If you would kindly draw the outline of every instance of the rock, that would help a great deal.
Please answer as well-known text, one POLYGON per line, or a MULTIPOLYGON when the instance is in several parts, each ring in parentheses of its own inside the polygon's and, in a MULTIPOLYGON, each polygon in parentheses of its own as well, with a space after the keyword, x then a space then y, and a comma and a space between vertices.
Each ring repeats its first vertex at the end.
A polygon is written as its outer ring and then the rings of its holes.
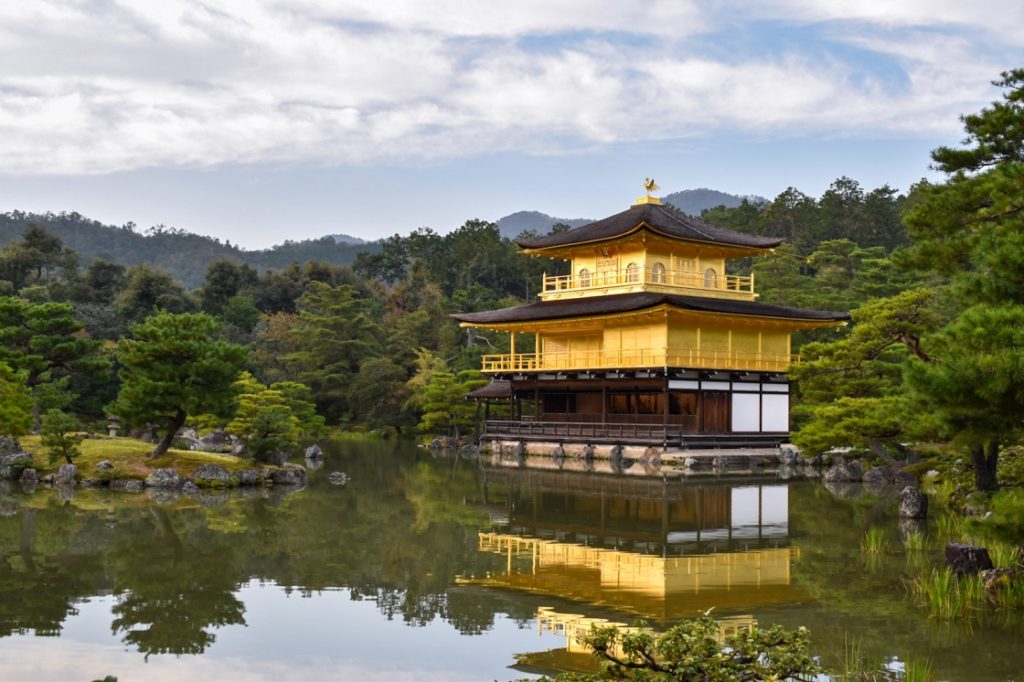
POLYGON ((1021 579, 1021 569, 1009 567, 1010 568, 996 568, 984 570, 980 570, 978 574, 982 582, 984 589, 990 597, 994 597, 1000 592, 1008 589, 1021 579))
POLYGON ((779 449, 778 462, 783 465, 793 466, 801 459, 799 450, 795 445, 786 443, 788 444, 782 444, 779 449))
POLYGON ((899 517, 905 519, 923 519, 927 517, 928 505, 928 499, 926 494, 922 491, 912 486, 907 486, 900 492, 899 507, 899 517))
POLYGON ((129 479, 122 478, 110 480, 109 486, 112 491, 120 492, 141 493, 144 489, 144 484, 142 480, 136 479, 129 479))
POLYGON ((988 570, 994 567, 988 552, 986 548, 958 543, 949 543, 945 549, 945 559, 948 566, 958 573, 964 573, 973 574, 983 570, 988 570))
POLYGON ((438 450, 444 448, 446 443, 442 440, 439 436, 428 443, 428 448, 432 450, 438 450))
POLYGON ((221 506, 230 501, 232 495, 227 491, 222 489, 216 490, 205 489, 191 496, 196 501, 205 508, 221 506))
POLYGON ((22 453, 22 450, 19 442, 14 436, 0 436, 0 455, 6 455, 22 453))
POLYGON ((108 460, 103 460, 98 462, 96 466, 96 470, 105 471, 111 470, 114 468, 112 463, 108 460))
POLYGON ((225 467, 209 463, 205 463, 196 469, 191 478, 194 483, 201 487, 225 487, 231 484, 231 474, 225 467))
POLYGON ((199 435, 195 429, 188 428, 184 428, 179 430, 176 437, 188 440, 199 440, 199 435))
POLYGON ((181 493, 190 496, 194 496, 200 494, 201 490, 196 484, 189 480, 185 480, 182 486, 181 493))
POLYGON ((524 458, 527 454, 527 447, 525 441, 521 441, 514 447, 513 454, 518 460, 524 458))
POLYGON ((176 489, 169 488, 147 487, 145 491, 148 498, 152 501, 159 504, 173 504, 179 500, 181 496, 181 492, 176 489))
POLYGON ((833 481, 823 480, 822 484, 833 496, 839 499, 857 499, 864 496, 866 493, 864 486, 858 483, 843 481, 833 481))
POLYGON ((183 479, 175 470, 167 468, 161 468, 153 471, 145 478, 145 486, 150 488, 171 489, 176 489, 181 487, 183 479))
POLYGON ((271 481, 277 485, 305 485, 307 477, 306 471, 303 467, 289 466, 288 467, 273 470, 271 474, 271 481))
POLYGON ((79 486, 83 488, 93 488, 104 487, 108 482, 98 479, 81 479, 78 483, 79 486))
POLYGON ((55 478, 55 484, 59 486, 75 485, 78 472, 77 465, 65 463, 60 466, 55 478))
POLYGON ((247 469, 236 472, 237 481, 240 486, 249 487, 266 485, 268 481, 269 470, 263 469, 247 469))
POLYGON ((469 457, 473 457, 479 455, 479 450, 478 446, 472 443, 461 446, 459 451, 461 456, 469 457))
POLYGON ((661 453, 657 448, 652 447, 648 447, 641 456, 640 461, 645 473, 649 475, 656 473, 660 468, 662 464, 661 453))
POLYGON ((595 448, 593 445, 587 444, 584 448, 582 452, 582 456, 585 461, 593 462, 595 455, 595 448))
POLYGON ((33 459, 31 454, 23 452, 14 452, 0 455, 0 479, 5 480, 18 480, 23 470, 31 466, 33 459))
POLYGON ((864 484, 875 494, 886 494, 891 488, 901 489, 908 486, 916 488, 917 480, 913 475, 896 466, 878 466, 865 471, 862 478, 864 484))
POLYGON ((155 427, 150 425, 132 430, 129 435, 135 439, 150 443, 157 443, 160 439, 155 427))
POLYGON ((332 485, 345 486, 350 479, 346 473, 342 472, 335 471, 329 475, 329 480, 332 485))
POLYGON ((38 474, 35 468, 25 468, 22 472, 19 481, 24 492, 34 492, 38 484, 38 474))
POLYGON ((925 534, 927 531, 927 522, 921 519, 911 519, 901 519, 899 522, 899 529, 901 536, 904 540, 913 534, 925 534))
POLYGON ((313 444, 306 448, 304 454, 306 459, 315 460, 324 458, 324 454, 321 448, 317 444, 313 444))
POLYGON ((216 430, 198 439, 199 449, 206 452, 225 453, 230 453, 233 447, 238 443, 238 439, 234 436, 222 430, 216 430))
POLYGON ((55 475, 51 473, 43 476, 40 480, 40 482, 46 485, 54 485, 55 481, 55 475))
POLYGON ((829 482, 858 482, 862 480, 863 474, 863 467, 859 461, 854 460, 850 462, 837 462, 826 471, 822 479, 829 482))

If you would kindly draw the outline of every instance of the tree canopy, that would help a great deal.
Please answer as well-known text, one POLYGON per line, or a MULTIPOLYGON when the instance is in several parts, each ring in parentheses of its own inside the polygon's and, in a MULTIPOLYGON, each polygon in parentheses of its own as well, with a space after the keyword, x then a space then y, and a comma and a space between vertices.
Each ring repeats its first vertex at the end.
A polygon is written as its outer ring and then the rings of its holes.
POLYGON ((176 433, 184 424, 189 414, 224 413, 230 407, 235 396, 234 384, 247 358, 246 348, 215 338, 220 327, 216 319, 204 313, 178 313, 161 312, 132 327, 131 337, 122 339, 118 345, 117 359, 120 366, 121 389, 110 410, 136 424, 157 424, 167 431, 152 453, 155 457, 168 449, 176 433))

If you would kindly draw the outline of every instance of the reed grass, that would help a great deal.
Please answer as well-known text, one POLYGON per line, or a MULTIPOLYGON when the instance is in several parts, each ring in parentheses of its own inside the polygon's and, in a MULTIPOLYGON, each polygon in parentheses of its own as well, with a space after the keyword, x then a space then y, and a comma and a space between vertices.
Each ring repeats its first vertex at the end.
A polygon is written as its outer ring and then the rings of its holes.
POLYGON ((905 664, 905 668, 903 676, 903 682, 934 682, 935 676, 932 666, 931 661, 927 659, 908 659, 905 664))
POLYGON ((939 537, 945 542, 957 542, 965 540, 966 536, 963 517, 953 514, 947 514, 937 518, 937 532, 939 537))
POLYGON ((928 540, 925 534, 919 531, 913 531, 905 535, 903 542, 905 551, 909 553, 918 553, 928 551, 928 540))
POLYGON ((980 607, 985 598, 983 586, 978 576, 960 576, 948 568, 942 568, 921 573, 913 582, 911 586, 913 594, 929 611, 931 617, 942 620, 963 620, 971 618, 980 607))
POLYGON ((988 550, 989 554, 994 566, 999 567, 1009 567, 1018 566, 1021 559, 1021 549, 1017 546, 1006 542, 992 541, 981 542, 988 550))
POLYGON ((870 555, 881 555, 887 553, 889 548, 889 544, 884 530, 880 528, 870 528, 864 534, 861 539, 861 549, 862 553, 870 555))

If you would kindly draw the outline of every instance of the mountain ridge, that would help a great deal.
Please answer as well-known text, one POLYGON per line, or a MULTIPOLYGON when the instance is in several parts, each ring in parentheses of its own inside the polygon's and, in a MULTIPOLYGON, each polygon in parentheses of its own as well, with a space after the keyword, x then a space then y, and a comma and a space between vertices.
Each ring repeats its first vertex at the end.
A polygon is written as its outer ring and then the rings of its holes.
MULTIPOLYGON (((111 260, 129 267, 143 262, 167 270, 185 286, 193 289, 201 286, 210 264, 219 260, 248 264, 258 270, 286 268, 293 262, 316 260, 336 265, 351 265, 359 253, 380 251, 382 240, 368 240, 340 232, 313 239, 284 242, 267 249, 248 250, 221 239, 161 225, 140 232, 132 222, 122 226, 104 224, 75 212, 37 213, 12 211, 0 214, 0 248, 19 239, 28 225, 37 224, 56 236, 79 255, 84 266, 96 258, 111 260)), ((496 221, 500 234, 512 240, 527 229, 546 235, 555 224, 562 223, 576 228, 594 221, 587 218, 558 218, 536 210, 523 210, 504 216, 496 221)), ((667 194, 663 200, 686 212, 699 216, 702 210, 720 205, 737 206, 745 199, 760 202, 766 201, 759 197, 745 197, 702 188, 667 194)))

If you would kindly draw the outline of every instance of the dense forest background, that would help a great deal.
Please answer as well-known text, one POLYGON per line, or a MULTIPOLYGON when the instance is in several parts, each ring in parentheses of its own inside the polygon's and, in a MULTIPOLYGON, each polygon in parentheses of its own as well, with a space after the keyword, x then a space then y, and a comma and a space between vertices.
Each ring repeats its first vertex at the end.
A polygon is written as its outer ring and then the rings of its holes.
MULTIPOLYGON (((495 223, 472 220, 444 235, 425 228, 370 244, 337 243, 333 238, 286 244, 267 251, 245 251, 215 239, 159 227, 141 235, 131 227, 109 228, 75 214, 39 215, 12 213, 0 217, 0 231, 9 242, 0 252, 0 294, 38 304, 65 303, 87 337, 107 343, 99 348, 113 364, 100 376, 68 371, 71 410, 98 421, 119 390, 113 344, 156 311, 207 313, 218 320, 222 338, 250 349, 245 369, 265 384, 292 380, 310 387, 318 409, 329 423, 373 430, 408 431, 432 411, 431 402, 453 400, 470 385, 479 384, 479 356, 508 346, 501 333, 460 329, 448 314, 510 306, 535 300, 542 272, 558 272, 565 264, 522 255, 495 223), (443 386, 432 385, 433 397, 424 395, 426 377, 441 377, 443 386)), ((789 241, 770 256, 735 263, 738 272, 756 272, 761 301, 823 309, 850 310, 872 297, 897 293, 910 283, 896 272, 889 255, 908 240, 899 216, 914 199, 887 186, 868 191, 844 176, 817 199, 790 188, 771 201, 736 199, 732 208, 721 206, 703 212, 706 221, 745 232, 780 235, 789 241)), ((844 330, 823 330, 801 336, 797 341, 836 339, 844 330)), ((433 425, 444 431, 452 417, 446 416, 433 425)))

